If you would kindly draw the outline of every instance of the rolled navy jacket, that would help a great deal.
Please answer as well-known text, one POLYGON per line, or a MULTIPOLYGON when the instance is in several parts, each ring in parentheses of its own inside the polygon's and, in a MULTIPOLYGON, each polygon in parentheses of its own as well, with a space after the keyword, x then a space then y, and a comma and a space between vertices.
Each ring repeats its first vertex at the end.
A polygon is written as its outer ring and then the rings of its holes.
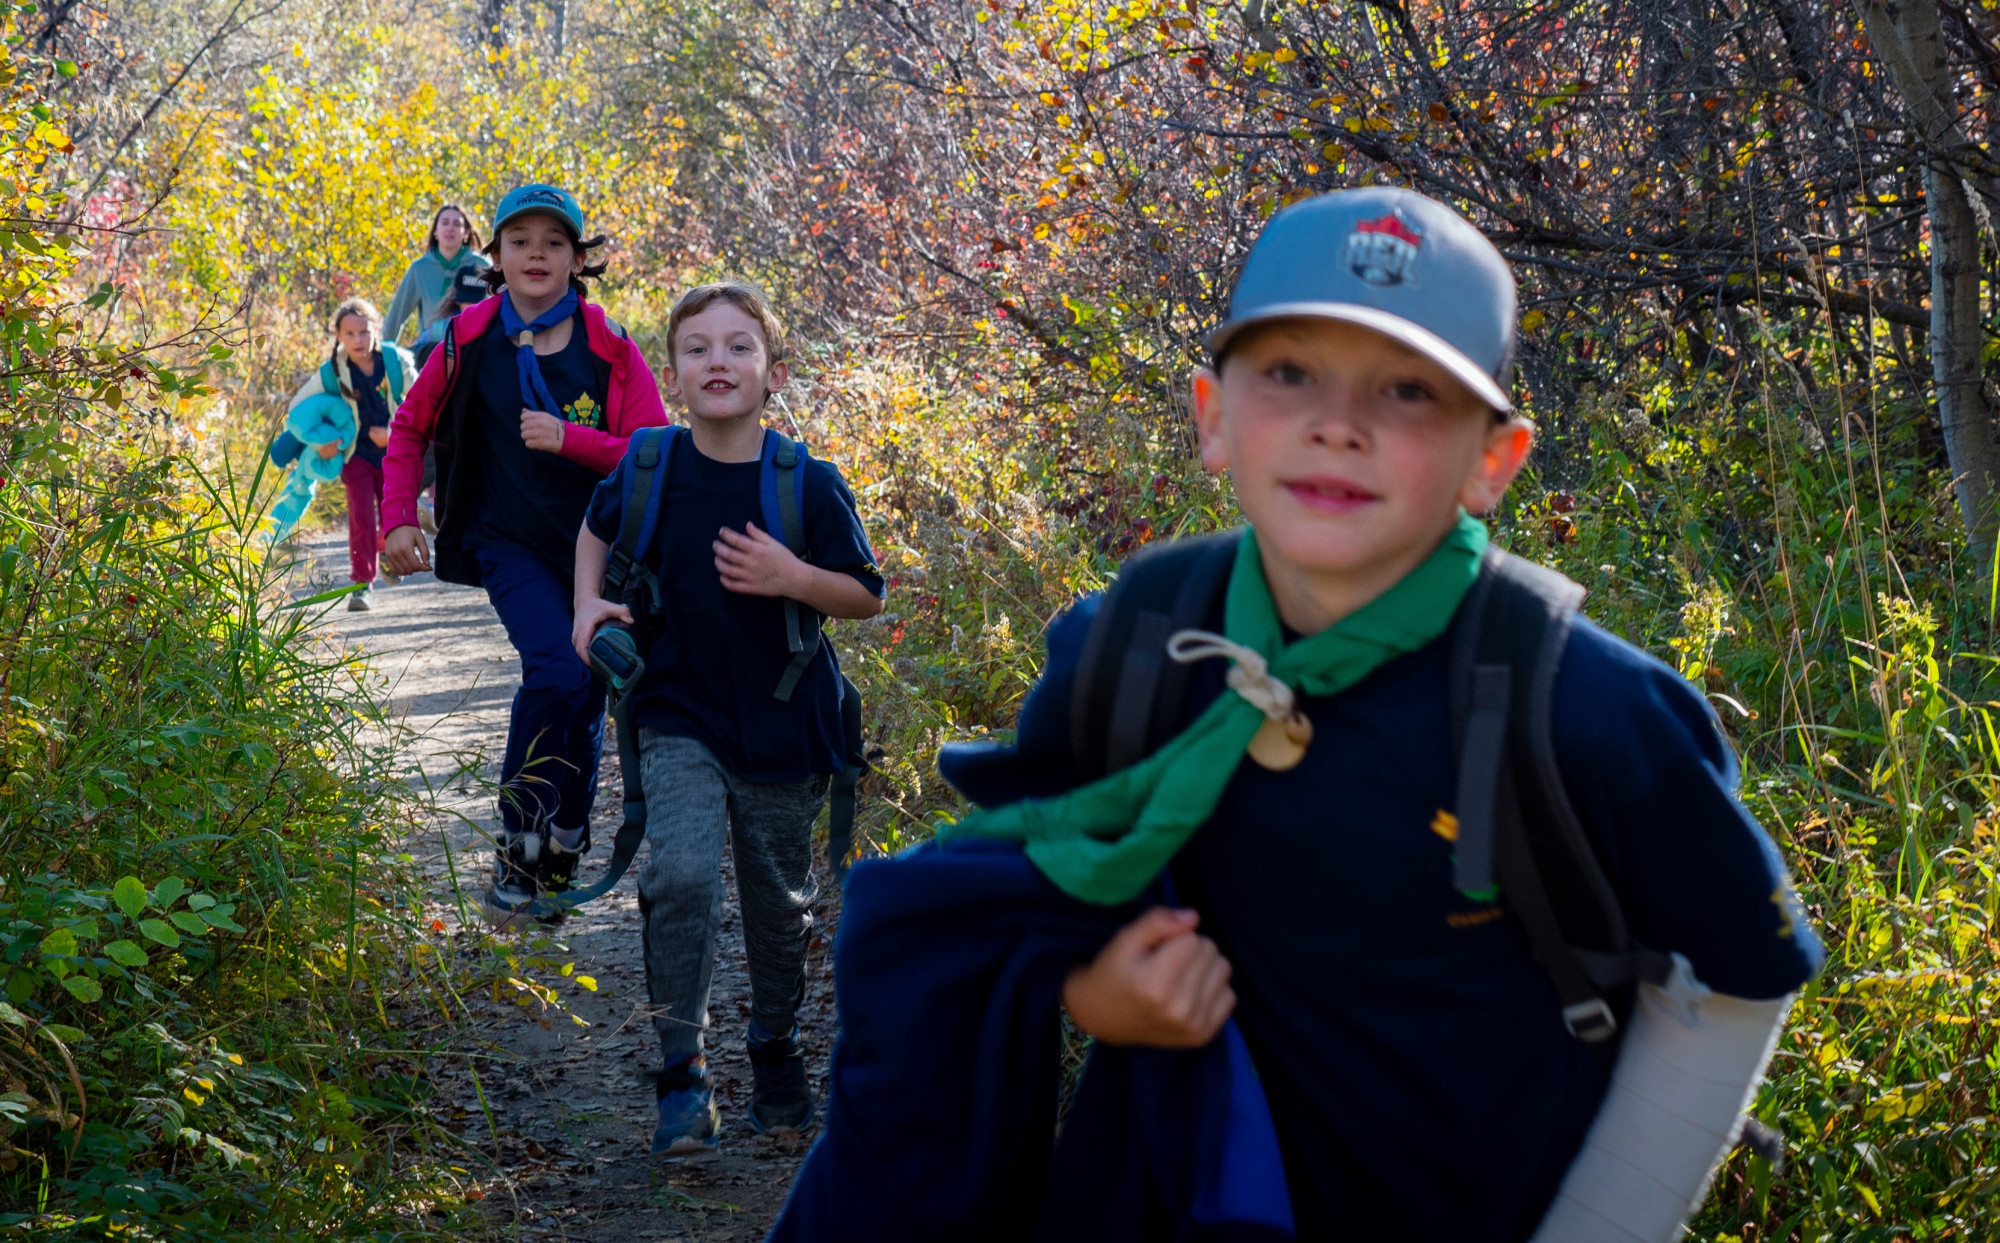
POLYGON ((1186 1052, 1095 1047, 1057 1135, 1063 1071, 1060 995, 1066 976, 1161 896, 1156 892, 1118 907, 1087 904, 1056 889, 1014 844, 976 840, 922 846, 897 858, 859 862, 847 878, 833 964, 842 1028, 832 1056, 823 1133, 809 1154, 770 1238, 775 1243, 915 1243, 920 1240, 1139 1243, 1149 1240, 1255 1243, 1292 1239, 1292 1217, 1275 1130, 1242 1039, 1231 1023, 1207 1048, 1186 1052))

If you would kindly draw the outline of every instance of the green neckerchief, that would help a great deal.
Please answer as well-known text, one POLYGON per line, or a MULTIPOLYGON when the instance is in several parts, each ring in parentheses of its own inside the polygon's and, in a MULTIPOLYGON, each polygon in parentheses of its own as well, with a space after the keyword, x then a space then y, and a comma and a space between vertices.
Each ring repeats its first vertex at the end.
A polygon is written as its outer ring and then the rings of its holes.
MULTIPOLYGON (((939 838, 978 837, 1020 841, 1031 859, 1058 887, 1080 899, 1105 905, 1136 898, 1210 815, 1265 715, 1240 695, 1227 690, 1178 736, 1139 763, 1061 796, 984 809, 938 829, 939 838)), ((1425 561, 1379 597, 1323 631, 1288 645, 1266 580, 1254 534, 1243 530, 1225 598, 1225 636, 1266 656, 1271 674, 1305 696, 1337 695, 1397 655, 1417 650, 1442 634, 1477 574, 1488 541, 1484 524, 1462 513, 1457 524, 1425 561)))
POLYGON ((442 269, 444 276, 438 294, 439 300, 451 295, 457 271, 468 262, 473 251, 470 245, 461 245, 455 256, 447 261, 435 246, 431 247, 428 252, 442 269))

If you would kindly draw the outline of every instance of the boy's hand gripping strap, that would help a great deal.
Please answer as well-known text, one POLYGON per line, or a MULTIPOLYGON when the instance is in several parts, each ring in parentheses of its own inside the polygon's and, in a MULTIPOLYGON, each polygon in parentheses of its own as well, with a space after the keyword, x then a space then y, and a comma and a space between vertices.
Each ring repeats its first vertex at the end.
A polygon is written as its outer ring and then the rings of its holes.
MULTIPOLYGON (((802 468, 803 449, 784 435, 767 429, 762 464, 760 488, 767 529, 778 536, 796 556, 804 557, 805 545, 802 516, 804 472, 802 468)), ((783 602, 788 647, 791 657, 773 697, 787 702, 819 649, 821 639, 820 616, 798 601, 787 597, 783 602)))
POLYGON ((1682 1237, 1684 1223, 1701 1204, 1716 1169, 1744 1132, 1747 1112, 1789 1010, 1791 997, 1758 1002, 1713 993, 1694 978, 1685 959, 1676 954, 1666 986, 1641 983, 1609 1088, 1594 1122, 1531 1243, 1669 1243, 1682 1237))

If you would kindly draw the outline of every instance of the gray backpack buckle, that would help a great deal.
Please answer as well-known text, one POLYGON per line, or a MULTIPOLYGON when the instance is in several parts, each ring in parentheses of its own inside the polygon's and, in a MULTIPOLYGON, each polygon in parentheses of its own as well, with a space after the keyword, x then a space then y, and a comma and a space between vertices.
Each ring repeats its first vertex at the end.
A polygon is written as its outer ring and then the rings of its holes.
POLYGON ((1617 1033, 1618 1024, 1610 1008, 1602 998, 1593 998, 1563 1008, 1562 1015, 1565 1026, 1572 1036, 1588 1044, 1595 1044, 1612 1038, 1617 1033))

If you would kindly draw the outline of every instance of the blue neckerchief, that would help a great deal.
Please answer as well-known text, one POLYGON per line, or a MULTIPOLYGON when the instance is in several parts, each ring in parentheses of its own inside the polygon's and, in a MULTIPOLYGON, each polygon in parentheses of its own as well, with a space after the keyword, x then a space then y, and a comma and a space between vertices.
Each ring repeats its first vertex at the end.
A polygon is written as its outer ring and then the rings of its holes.
POLYGON ((546 384, 532 342, 532 334, 550 329, 576 313, 578 306, 577 293, 571 289, 562 300, 530 322, 523 323, 513 305, 510 294, 501 298, 500 313, 503 332, 517 346, 517 365, 524 408, 540 410, 560 418, 562 413, 546 384))

